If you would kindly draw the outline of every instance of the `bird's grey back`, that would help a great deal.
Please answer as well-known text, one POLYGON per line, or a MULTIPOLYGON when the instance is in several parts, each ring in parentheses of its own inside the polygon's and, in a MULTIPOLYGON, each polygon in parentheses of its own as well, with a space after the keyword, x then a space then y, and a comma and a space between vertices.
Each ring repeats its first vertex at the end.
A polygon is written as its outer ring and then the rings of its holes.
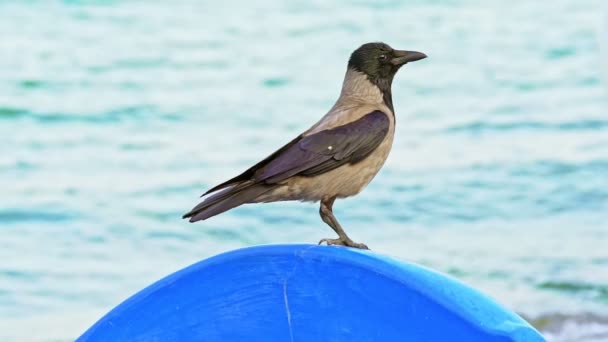
POLYGON ((379 88, 369 81, 368 77, 364 74, 358 71, 349 68, 346 73, 343 84, 340 96, 332 108, 319 121, 303 134, 306 136, 324 130, 347 124, 356 120, 376 110, 379 110, 387 114, 391 119, 392 123, 394 123, 393 113, 384 102, 383 95, 379 88))

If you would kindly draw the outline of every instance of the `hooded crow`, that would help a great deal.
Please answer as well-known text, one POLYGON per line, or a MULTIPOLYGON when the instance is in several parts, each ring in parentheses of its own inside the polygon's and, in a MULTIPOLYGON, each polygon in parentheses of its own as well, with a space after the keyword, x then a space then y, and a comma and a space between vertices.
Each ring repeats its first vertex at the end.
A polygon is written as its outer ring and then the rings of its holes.
POLYGON ((208 190, 203 196, 207 196, 203 201, 182 217, 194 222, 207 219, 243 204, 294 200, 315 202, 320 201, 320 216, 338 235, 338 239, 322 239, 318 244, 339 245, 367 249, 367 245, 352 241, 333 215, 332 208, 335 200, 356 195, 367 186, 384 164, 392 145, 395 127, 395 120, 391 89, 391 85, 396 72, 405 64, 427 58, 421 52, 396 50, 384 43, 367 43, 355 50, 350 57, 340 96, 329 112, 310 128, 260 162, 251 167, 239 175, 208 190))

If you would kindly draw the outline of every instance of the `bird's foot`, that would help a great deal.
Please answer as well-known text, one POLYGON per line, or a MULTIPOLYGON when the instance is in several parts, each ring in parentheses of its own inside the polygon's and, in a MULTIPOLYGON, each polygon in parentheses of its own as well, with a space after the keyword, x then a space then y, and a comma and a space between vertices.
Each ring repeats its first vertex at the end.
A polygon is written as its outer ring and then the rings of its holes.
POLYGON ((349 247, 369 250, 369 248, 364 244, 355 242, 349 239, 344 239, 344 240, 339 238, 337 239, 332 239, 326 238, 319 241, 319 245, 325 243, 329 246, 332 245, 336 245, 349 247))

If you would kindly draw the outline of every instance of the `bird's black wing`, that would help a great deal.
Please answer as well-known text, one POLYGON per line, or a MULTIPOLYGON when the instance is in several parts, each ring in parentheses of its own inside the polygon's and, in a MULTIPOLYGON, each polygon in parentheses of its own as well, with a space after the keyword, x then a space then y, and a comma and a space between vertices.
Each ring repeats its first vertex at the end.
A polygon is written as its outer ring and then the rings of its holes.
POLYGON ((362 160, 378 147, 388 133, 390 122, 388 116, 380 111, 374 111, 351 123, 315 133, 301 138, 284 147, 280 152, 276 153, 253 173, 253 181, 271 184, 278 183, 294 175, 308 176, 315 176, 332 170, 347 163, 356 163, 362 160))
POLYGON ((269 184, 279 182, 291 176, 298 174, 305 176, 314 176, 331 170, 346 163, 355 163, 369 154, 382 142, 388 131, 390 122, 387 115, 380 111, 374 111, 351 123, 323 131, 307 136, 299 136, 263 160, 248 169, 239 175, 224 182, 208 190, 203 196, 216 191, 245 181, 252 180, 269 184))
POLYGON ((278 186, 279 182, 296 175, 305 176, 315 176, 332 170, 347 163, 357 163, 366 157, 379 146, 388 133, 390 122, 388 116, 380 111, 374 111, 351 123, 305 136, 300 136, 245 172, 240 175, 209 190, 205 195, 216 190, 225 189, 208 197, 182 217, 190 218, 190 222, 203 220, 250 201, 278 186))

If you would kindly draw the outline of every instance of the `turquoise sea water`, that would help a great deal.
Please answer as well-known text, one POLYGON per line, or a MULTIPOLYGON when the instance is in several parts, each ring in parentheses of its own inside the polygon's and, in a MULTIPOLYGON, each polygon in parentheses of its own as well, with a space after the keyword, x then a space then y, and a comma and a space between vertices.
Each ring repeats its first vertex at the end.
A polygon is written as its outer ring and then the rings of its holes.
POLYGON ((608 58, 601 55, 602 44, 608 44, 600 0, 539 2, 523 1, 297 1, 288 3, 223 1, 217 2, 190 1, 0 1, 0 340, 65 341, 75 338, 109 309, 154 280, 207 256, 251 244, 315 242, 333 234, 318 217, 316 204, 281 203, 242 207, 195 226, 179 219, 205 189, 241 171, 308 127, 327 111, 337 97, 349 53, 363 42, 382 40, 398 48, 423 50, 430 58, 402 69, 393 84, 398 136, 386 167, 360 196, 336 203, 335 212, 353 239, 367 243, 375 251, 436 268, 481 289, 541 327, 552 341, 608 341, 608 107, 606 82, 602 78, 608 58))

